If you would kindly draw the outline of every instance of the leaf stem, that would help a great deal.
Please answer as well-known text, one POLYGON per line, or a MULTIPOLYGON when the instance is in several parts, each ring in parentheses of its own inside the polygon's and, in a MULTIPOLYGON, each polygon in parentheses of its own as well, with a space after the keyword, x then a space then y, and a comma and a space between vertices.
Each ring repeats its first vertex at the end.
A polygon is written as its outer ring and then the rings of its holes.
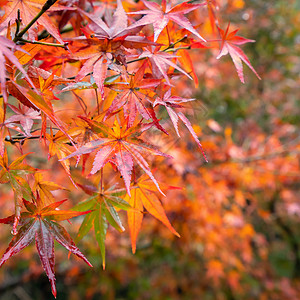
POLYGON ((46 46, 50 46, 64 48, 66 51, 67 49, 67 45, 68 45, 67 43, 63 44, 50 43, 37 41, 32 41, 21 38, 18 40, 21 42, 34 44, 38 44, 46 46))
POLYGON ((142 57, 140 58, 139 58, 126 62, 128 64, 142 60, 148 58, 146 57, 142 57))
POLYGON ((100 193, 102 194, 104 190, 103 181, 103 168, 102 166, 100 177, 101 175, 100 180, 100 193))
POLYGON ((174 52, 178 50, 191 49, 191 47, 189 46, 185 47, 171 48, 163 51, 166 52, 174 52))
POLYGON ((175 42, 171 44, 165 49, 162 51, 167 52, 169 49, 174 48, 175 45, 181 42, 185 39, 187 38, 186 34, 185 36, 181 38, 175 42))
POLYGON ((86 116, 87 116, 87 106, 82 98, 79 96, 73 91, 72 92, 74 96, 75 96, 83 111, 86 116))

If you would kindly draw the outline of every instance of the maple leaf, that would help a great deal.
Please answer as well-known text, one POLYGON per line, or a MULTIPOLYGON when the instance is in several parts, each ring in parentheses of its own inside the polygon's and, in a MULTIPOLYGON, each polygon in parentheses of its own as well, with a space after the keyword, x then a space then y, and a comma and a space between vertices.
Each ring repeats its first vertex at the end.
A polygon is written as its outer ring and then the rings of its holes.
POLYGON ((192 4, 185 2, 178 4, 171 8, 171 3, 166 1, 167 0, 162 0, 161 6, 158 3, 142 0, 144 4, 149 10, 144 10, 133 12, 128 14, 141 14, 145 15, 139 20, 130 26, 129 29, 144 25, 153 24, 154 32, 154 42, 156 42, 160 34, 170 21, 172 21, 176 23, 180 26, 186 29, 204 41, 205 40, 195 29, 190 22, 184 15, 204 5, 204 3, 196 4, 192 4))
POLYGON ((32 66, 29 66, 28 71, 28 75, 34 83, 36 87, 41 89, 42 92, 46 92, 48 90, 52 89, 56 86, 63 84, 73 83, 75 81, 74 80, 63 78, 55 75, 55 71, 51 73, 41 68, 36 67, 32 66))
POLYGON ((66 189, 64 187, 53 182, 43 180, 43 177, 41 173, 37 172, 34 175, 35 182, 34 183, 32 190, 37 192, 40 197, 41 205, 44 206, 47 204, 51 204, 51 203, 55 202, 54 198, 51 192, 60 189, 66 189))
POLYGON ((86 193, 92 196, 88 200, 78 203, 74 208, 76 211, 93 210, 90 214, 86 215, 79 229, 76 240, 80 240, 94 227, 95 234, 98 245, 99 245, 102 259, 103 269, 105 269, 105 242, 108 225, 108 223, 121 233, 125 230, 116 209, 121 209, 126 211, 131 210, 136 210, 120 197, 127 192, 123 189, 119 190, 115 190, 113 186, 108 189, 103 189, 102 191, 92 184, 86 185, 87 184, 82 185, 77 183, 77 185, 83 189, 86 193))
POLYGON ((31 132, 30 132, 33 125, 33 120, 41 119, 40 113, 33 109, 25 106, 20 106, 19 104, 19 108, 16 107, 10 104, 7 105, 15 112, 15 114, 8 118, 5 122, 6 125, 12 123, 16 122, 20 122, 21 125, 24 131, 26 136, 31 136, 31 132))
POLYGON ((218 27, 222 40, 221 49, 219 54, 216 59, 218 59, 225 55, 229 54, 231 56, 239 77, 242 83, 245 83, 244 79, 243 68, 242 62, 244 62, 254 73, 259 79, 261 79, 260 77, 252 66, 248 58, 244 52, 238 47, 235 45, 241 45, 250 42, 256 42, 253 40, 247 39, 240 36, 237 36, 236 34, 238 30, 235 30, 229 33, 229 31, 230 23, 229 23, 225 32, 220 28, 218 27))
POLYGON ((81 24, 83 20, 80 14, 78 14, 77 9, 78 8, 84 9, 86 6, 86 0, 60 0, 59 3, 62 6, 70 8, 71 7, 75 9, 68 9, 61 12, 63 13, 59 13, 59 16, 57 16, 59 19, 59 23, 58 27, 60 31, 69 21, 74 29, 75 33, 79 35, 81 24))
POLYGON ((161 77, 165 78, 167 84, 171 86, 171 84, 169 80, 167 72, 170 66, 177 70, 184 74, 191 79, 193 79, 191 76, 173 62, 172 63, 172 59, 177 58, 177 56, 161 51, 160 52, 158 47, 154 48, 155 47, 150 47, 152 48, 145 49, 141 55, 140 54, 139 58, 148 58, 150 62, 153 75, 156 78, 161 78, 161 77))
POLYGON ((132 252, 135 253, 136 249, 136 243, 138 234, 140 230, 143 218, 143 214, 142 212, 144 208, 152 215, 159 220, 174 234, 179 237, 181 237, 172 226, 167 217, 164 209, 160 201, 155 193, 156 189, 152 182, 143 174, 139 179, 134 185, 131 195, 126 195, 125 199, 135 210, 127 210, 128 222, 130 231, 132 247, 132 252))
MULTIPOLYGON (((65 170, 69 177, 73 184, 73 182, 70 172, 70 164, 69 160, 66 159, 66 156, 71 152, 67 145, 69 141, 69 139, 62 131, 58 131, 54 136, 52 130, 52 128, 50 134, 46 133, 46 138, 49 142, 49 151, 48 156, 49 158, 55 155, 57 155, 58 158, 61 164, 65 170)), ((68 131, 68 136, 73 137, 79 135, 79 133, 76 128, 72 129, 68 131)))
MULTIPOLYGON (((134 165, 134 160, 152 180, 160 192, 163 193, 160 189, 158 184, 151 171, 149 165, 142 155, 142 154, 149 155, 149 154, 167 157, 171 157, 163 153, 158 150, 152 145, 145 142, 138 137, 141 133, 141 124, 127 129, 126 125, 122 127, 116 119, 112 128, 104 123, 98 123, 99 138, 88 143, 81 147, 76 151, 62 159, 64 160, 75 156, 79 156, 87 153, 96 152, 96 154, 90 174, 94 174, 101 169, 102 169, 105 164, 109 162, 116 165, 124 180, 127 192, 130 196, 130 187, 131 175, 134 165)), ((92 125, 97 126, 96 121, 92 125)), ((89 123, 89 119, 85 120, 89 123)))
MULTIPOLYGON (((57 221, 61 221, 89 213, 91 211, 80 212, 60 210, 55 209, 67 200, 58 201, 45 207, 40 207, 39 202, 39 198, 37 198, 37 205, 24 199, 23 202, 27 210, 21 216, 21 222, 22 226, 13 238, 0 261, 0 267, 12 256, 13 256, 29 245, 34 239, 35 241, 37 250, 42 264, 51 284, 52 293, 56 298, 56 291, 54 267, 55 256, 54 255, 54 239, 68 250, 82 259, 90 266, 92 267, 91 263, 86 258, 75 245, 72 239, 64 227, 58 224, 57 221)), ((11 224, 14 217, 14 215, 7 218, 0 219, 0 223, 11 224)))
MULTIPOLYGON (((72 55, 73 58, 81 60, 83 59, 87 59, 83 64, 81 69, 76 76, 75 81, 79 81, 92 72, 93 72, 93 77, 100 91, 102 98, 104 97, 104 83, 107 73, 109 67, 114 68, 113 57, 108 49, 101 51, 98 47, 92 46, 82 50, 72 55)), ((103 43, 107 45, 109 43, 103 43)), ((120 51, 120 49, 116 51, 120 51)))
POLYGON ((40 68, 29 66, 28 71, 28 75, 32 81, 35 85, 36 88, 39 88, 40 92, 49 108, 52 109, 52 100, 61 100, 55 96, 53 92, 53 90, 57 85, 71 83, 76 82, 73 80, 71 80, 60 77, 55 75, 56 71, 51 73, 40 68))
POLYGON ((28 183, 22 176, 32 173, 37 170, 29 165, 28 165, 23 162, 27 155, 31 154, 28 153, 19 157, 10 164, 8 162, 8 157, 6 149, 5 150, 3 156, 0 156, 0 166, 2 169, 0 172, 0 183, 10 183, 11 186, 16 196, 15 201, 15 217, 13 227, 13 232, 16 232, 16 228, 18 224, 20 217, 20 208, 19 200, 23 197, 32 197, 33 193, 28 183))
MULTIPOLYGON (((35 55, 35 59, 40 61, 42 62, 39 66, 39 68, 46 70, 53 70, 53 67, 55 67, 59 65, 63 65, 66 61, 70 60, 70 50, 67 50, 61 47, 51 47, 43 46, 39 52, 35 55)), ((72 46, 72 52, 75 51, 73 48, 72 46)))
POLYGON ((183 49, 183 50, 177 50, 178 60, 180 63, 191 77, 193 78, 194 82, 195 88, 197 88, 199 84, 198 78, 191 58, 189 53, 187 50, 183 49))
MULTIPOLYGON (((38 111, 39 110, 49 118, 52 122, 54 124, 63 132, 72 144, 74 144, 72 138, 67 132, 65 123, 57 117, 55 113, 50 100, 42 96, 27 88, 28 84, 23 80, 19 80, 16 82, 12 80, 8 82, 8 89, 12 96, 16 98, 23 104, 38 111)), ((41 77, 41 83, 44 84, 44 82, 41 77)))
POLYGON ((5 68, 6 62, 5 57, 19 69, 30 83, 33 87, 33 84, 26 72, 17 58, 14 54, 12 50, 18 50, 25 53, 27 52, 21 48, 21 47, 17 45, 12 41, 3 36, 0 36, 0 85, 5 102, 7 102, 7 94, 5 85, 6 81, 6 73, 5 75, 6 66, 5 68))
POLYGON ((176 59, 180 64, 185 71, 194 79, 194 83, 196 88, 198 87, 198 80, 193 63, 188 50, 186 49, 199 49, 197 48, 203 49, 208 48, 202 41, 196 40, 190 37, 188 30, 184 29, 179 29, 173 24, 168 25, 168 29, 165 28, 160 35, 157 42, 158 42, 164 45, 169 45, 160 49, 164 52, 171 52, 176 53, 176 59))
POLYGON ((106 38, 111 40, 119 37, 128 36, 128 35, 138 31, 140 29, 136 30, 128 29, 128 19, 121 0, 117 0, 117 7, 112 17, 107 19, 109 20, 109 24, 107 24, 100 18, 98 14, 94 15, 88 13, 80 9, 79 10, 82 14, 88 18, 89 22, 89 26, 91 30, 95 31, 95 37, 102 39, 106 38))
POLYGON ((201 42, 197 39, 195 39, 191 37, 188 30, 184 28, 180 29, 173 23, 172 24, 168 24, 168 27, 164 28, 159 37, 157 41, 157 43, 164 45, 164 51, 170 52, 173 51, 177 51, 176 48, 179 47, 179 48, 184 47, 188 47, 188 49, 203 48, 208 48, 204 43, 202 40, 201 42))
MULTIPOLYGON (((45 4, 45 0, 9 0, 7 4, 4 7, 5 14, 0 21, 2 27, 14 22, 18 19, 18 11, 20 11, 20 15, 22 20, 26 25, 30 23, 43 8, 45 4)), ((49 16, 45 13, 40 16, 36 22, 37 24, 41 25, 54 37, 62 44, 64 43, 62 39, 56 26, 52 22, 49 16)), ((34 26, 29 29, 28 33, 29 35, 29 39, 35 40, 36 34, 37 36, 34 26)), ((56 7, 55 10, 60 9, 68 9, 65 7, 56 7)), ((52 8, 47 10, 50 11, 54 9, 52 8)))
POLYGON ((76 125, 73 130, 78 131, 79 135, 79 136, 76 140, 77 143, 81 146, 91 140, 96 139, 98 138, 97 131, 98 126, 97 128, 98 123, 103 121, 105 115, 105 111, 96 116, 86 115, 88 116, 78 116, 78 117, 74 119, 74 121, 76 125))
MULTIPOLYGON (((79 148, 80 147, 94 139, 98 139, 99 135, 98 137, 97 131, 99 133, 97 129, 98 123, 103 121, 104 115, 105 117, 105 112, 104 112, 94 117, 89 114, 86 116, 78 116, 78 117, 74 119, 76 126, 71 129, 73 137, 74 136, 76 136, 76 146, 77 144, 79 148)), ((85 165, 90 154, 88 153, 83 155, 82 172, 83 174, 85 171, 85 165)), ((77 162, 78 163, 79 161, 79 157, 77 162)), ((76 93, 75 96, 77 96, 76 93)))
POLYGON ((135 74, 130 77, 129 84, 123 84, 119 83, 108 85, 108 87, 119 92, 112 102, 112 103, 108 110, 106 115, 123 107, 124 114, 125 118, 128 118, 127 128, 132 127, 136 117, 138 111, 144 119, 148 120, 152 118, 153 116, 149 109, 145 107, 146 102, 153 104, 148 95, 149 89, 157 86, 160 82, 160 80, 154 79, 143 79, 143 78, 147 65, 145 61, 135 74))
POLYGON ((207 159, 200 142, 190 122, 182 112, 177 112, 172 108, 182 108, 184 107, 180 104, 182 103, 191 102, 189 101, 194 101, 196 99, 187 99, 180 97, 171 95, 171 89, 170 89, 164 94, 163 99, 162 99, 158 97, 157 98, 153 104, 154 108, 157 105, 162 105, 166 108, 174 127, 179 138, 180 136, 178 128, 178 121, 180 118, 190 132, 199 147, 201 151, 203 156, 207 163, 207 159))
POLYGON ((28 184, 21 176, 35 172, 36 169, 27 164, 23 163, 24 159, 31 153, 28 153, 19 157, 15 160, 9 164, 8 161, 7 151, 5 150, 3 156, 0 156, 0 166, 2 169, 0 172, 0 183, 10 183, 14 191, 19 195, 23 196, 23 191, 27 194, 31 195, 31 190, 28 184))
MULTIPOLYGON (((16 56, 22 66, 33 60, 36 55, 43 49, 42 45, 36 44, 32 44, 28 43, 28 44, 23 45, 20 50, 15 51, 14 55, 16 56)), ((41 40, 42 42, 45 40, 41 40)))
POLYGON ((219 10, 219 1, 215 0, 206 0, 206 3, 209 17, 210 23, 213 33, 215 33, 215 28, 217 24, 218 27, 219 22, 216 15, 216 11, 219 10))
POLYGON ((140 30, 140 28, 128 30, 127 27, 128 22, 126 13, 123 8, 122 2, 118 0, 117 8, 112 17, 109 26, 98 16, 92 15, 79 9, 82 14, 88 18, 89 22, 89 26, 82 29, 86 37, 84 40, 81 36, 80 41, 86 41, 91 46, 71 55, 77 59, 87 59, 76 77, 76 81, 79 81, 92 71, 94 79, 101 93, 101 96, 104 97, 104 82, 109 68, 119 73, 123 72, 119 65, 113 60, 115 59, 122 65, 126 64, 125 55, 125 48, 132 48, 137 49, 147 45, 154 44, 145 38, 140 36, 132 36, 140 30))

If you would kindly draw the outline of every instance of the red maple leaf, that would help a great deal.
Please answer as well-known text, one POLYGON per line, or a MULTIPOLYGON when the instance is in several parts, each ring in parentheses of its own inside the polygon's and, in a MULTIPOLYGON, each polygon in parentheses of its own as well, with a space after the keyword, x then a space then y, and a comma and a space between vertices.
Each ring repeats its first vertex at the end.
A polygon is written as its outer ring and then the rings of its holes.
POLYGON ((260 77, 252 66, 248 58, 244 52, 238 47, 235 45, 241 45, 250 42, 256 42, 253 40, 247 39, 240 36, 237 36, 236 34, 238 30, 235 30, 229 33, 229 31, 230 23, 229 23, 225 32, 221 28, 217 27, 221 35, 222 40, 221 49, 219 54, 216 59, 218 59, 223 56, 229 54, 231 57, 236 68, 239 77, 242 83, 245 83, 244 79, 243 68, 242 62, 244 62, 254 73, 259 79, 261 79, 260 77))
MULTIPOLYGON (((55 258, 54 253, 54 239, 68 250, 82 259, 90 266, 93 266, 91 264, 75 245, 72 239, 64 227, 63 227, 56 222, 59 221, 66 220, 81 215, 83 215, 91 211, 81 212, 58 210, 57 209, 65 200, 56 202, 44 207, 39 207, 39 197, 36 199, 37 205, 24 199, 23 202, 27 210, 21 214, 19 225, 22 225, 17 234, 13 238, 0 261, 0 267, 12 256, 13 256, 29 245, 34 239, 35 241, 37 250, 44 269, 49 279, 54 297, 56 297, 56 291, 54 267, 55 258)), ((15 215, 11 216, 0 220, 0 223, 13 225, 15 219, 15 215)))
POLYGON ((153 75, 156 78, 161 78, 163 77, 166 81, 167 84, 171 86, 171 84, 169 80, 167 72, 170 67, 172 67, 177 70, 184 74, 192 80, 193 78, 187 73, 173 62, 171 60, 178 57, 175 55, 170 54, 163 51, 159 51, 159 47, 148 47, 148 49, 145 49, 141 55, 140 54, 139 58, 148 58, 150 62, 153 75))
POLYGON ((203 3, 197 4, 192 4, 185 2, 178 4, 171 8, 171 3, 166 1, 167 0, 162 0, 161 6, 158 3, 142 0, 144 4, 149 10, 143 10, 135 12, 129 14, 143 14, 144 16, 139 20, 130 26, 129 29, 144 25, 153 24, 154 30, 154 42, 156 42, 160 34, 170 21, 174 22, 186 29, 204 41, 205 40, 195 29, 190 22, 184 15, 206 4, 203 3))
POLYGON ((5 101, 7 101, 6 82, 6 73, 5 75, 6 66, 5 68, 6 62, 5 57, 12 63, 24 74, 26 78, 31 84, 33 87, 33 84, 21 64, 15 56, 12 50, 18 50, 23 52, 26 53, 26 51, 21 48, 21 47, 17 45, 12 41, 3 36, 0 36, 0 82, 1 88, 3 95, 5 101))
MULTIPOLYGON (((104 123, 98 123, 99 139, 93 140, 81 147, 70 155, 66 156, 63 160, 76 156, 80 156, 87 153, 96 152, 96 155, 94 160, 92 169, 90 173, 93 174, 102 169, 105 164, 109 162, 117 166, 124 180, 127 192, 130 196, 130 187, 131 175, 134 165, 134 160, 152 180, 160 192, 163 193, 160 188, 150 169, 148 162, 144 158, 142 154, 147 155, 152 154, 167 157, 171 157, 163 153, 158 150, 152 145, 145 142, 138 137, 142 131, 141 124, 127 129, 127 126, 121 126, 118 121, 115 121, 112 128, 104 123)), ((93 122, 94 126, 96 126, 96 122, 93 122)), ((87 118, 86 122, 90 122, 87 118)))
POLYGON ((148 97, 149 88, 153 88, 157 86, 160 82, 160 80, 154 79, 143 79, 143 78, 147 64, 145 61, 135 74, 131 76, 129 84, 116 83, 116 84, 109 85, 110 88, 120 92, 114 99, 106 114, 107 115, 123 107, 124 115, 128 120, 127 128, 132 127, 136 117, 138 111, 143 118, 147 120, 152 119, 153 115, 146 106, 146 102, 152 103, 149 96, 148 97))
POLYGON ((122 2, 118 0, 118 6, 111 19, 111 23, 107 24, 98 16, 93 15, 79 9, 79 11, 89 20, 89 26, 82 29, 86 37, 81 37, 77 40, 88 43, 88 47, 85 47, 77 52, 71 57, 78 59, 87 59, 76 77, 76 81, 79 81, 93 71, 93 76, 103 98, 104 96, 104 81, 106 77, 108 69, 121 73, 123 72, 119 64, 126 65, 126 55, 125 48, 133 48, 137 49, 154 43, 141 36, 134 35, 139 31, 141 27, 136 27, 133 29, 128 29, 128 20, 126 13, 123 8, 122 2))
MULTIPOLYGON (((20 15, 23 22, 26 25, 30 23, 42 9, 46 1, 42 0, 9 0, 7 4, 4 7, 5 14, 1 19, 1 27, 3 27, 10 23, 13 24, 18 18, 18 11, 20 11, 20 15)), ((47 13, 43 13, 38 19, 36 23, 41 25, 54 37, 61 43, 63 44, 63 41, 59 33, 58 29, 53 23, 47 13)), ((28 33, 29 35, 29 39, 35 39, 37 34, 34 26, 29 29, 28 33)), ((66 7, 59 7, 53 8, 58 5, 56 5, 55 3, 52 8, 47 11, 56 10, 69 9, 66 7)))
MULTIPOLYGON (((8 89, 11 95, 15 97, 23 104, 38 111, 39 110, 45 114, 69 139, 72 144, 73 140, 67 132, 66 126, 64 122, 56 116, 55 112, 52 105, 51 101, 45 97, 40 93, 38 94, 28 88, 28 83, 24 80, 18 80, 18 83, 12 80, 8 82, 8 89)), ((42 83, 41 91, 44 93, 46 92, 43 89, 47 80, 45 81, 41 77, 39 83, 42 83)), ((49 77, 50 83, 53 80, 49 77)))
POLYGON ((13 110, 15 114, 10 117, 5 121, 5 125, 17 122, 21 122, 20 123, 24 131, 26 136, 31 136, 31 132, 30 132, 33 125, 33 120, 41 119, 40 113, 33 109, 25 106, 20 106, 19 104, 19 108, 16 107, 12 105, 8 104, 9 107, 13 110))
POLYGON ((180 137, 179 131, 178 128, 178 122, 179 118, 183 122, 190 132, 200 149, 207 163, 207 159, 201 144, 190 122, 185 115, 181 112, 177 112, 172 108, 183 108, 182 104, 181 103, 189 102, 194 100, 196 99, 187 99, 176 96, 172 96, 171 93, 171 89, 169 89, 164 95, 162 99, 158 97, 153 104, 153 106, 160 105, 161 105, 165 106, 178 136, 180 137))

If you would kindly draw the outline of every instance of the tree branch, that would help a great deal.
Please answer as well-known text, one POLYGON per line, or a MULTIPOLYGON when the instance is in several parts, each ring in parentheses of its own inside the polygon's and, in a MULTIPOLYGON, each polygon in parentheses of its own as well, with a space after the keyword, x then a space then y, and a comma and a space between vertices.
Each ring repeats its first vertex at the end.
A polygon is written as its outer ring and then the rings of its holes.
POLYGON ((54 5, 57 0, 48 0, 44 5, 42 8, 42 9, 30 22, 21 32, 16 32, 16 34, 14 40, 13 40, 15 43, 21 40, 23 36, 35 23, 52 5, 54 5))
POLYGON ((48 46, 50 46, 64 48, 65 50, 69 50, 68 49, 67 47, 68 43, 62 44, 51 43, 36 41, 32 41, 21 38, 18 40, 21 42, 34 44, 38 44, 48 46))

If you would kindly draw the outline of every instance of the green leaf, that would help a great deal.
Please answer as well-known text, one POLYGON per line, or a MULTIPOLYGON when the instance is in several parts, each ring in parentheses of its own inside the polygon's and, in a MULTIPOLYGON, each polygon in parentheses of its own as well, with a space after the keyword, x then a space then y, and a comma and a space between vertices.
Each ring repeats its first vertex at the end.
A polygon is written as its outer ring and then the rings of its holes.
POLYGON ((130 204, 122 199, 122 198, 114 196, 107 196, 106 199, 107 201, 111 202, 112 205, 117 208, 125 210, 133 209, 130 204))
POLYGON ((107 202, 104 198, 105 208, 106 206, 105 214, 108 221, 114 228, 120 232, 124 232, 125 230, 125 229, 122 224, 119 216, 113 206, 108 200, 107 202))
POLYGON ((100 213, 95 214, 94 225, 94 227, 96 239, 99 245, 102 259, 103 269, 105 269, 105 241, 107 229, 108 226, 107 223, 105 211, 106 211, 105 205, 102 203, 103 204, 99 204, 99 211, 100 213))
POLYGON ((89 198, 88 199, 77 204, 72 208, 72 210, 79 211, 84 211, 92 209, 95 207, 96 199, 98 195, 96 195, 89 198))
POLYGON ((87 235, 87 234, 91 229, 93 225, 93 222, 96 216, 97 214, 98 216, 98 211, 95 211, 91 213, 87 215, 86 215, 81 225, 77 234, 76 240, 75 240, 76 242, 80 241, 83 237, 87 235))

